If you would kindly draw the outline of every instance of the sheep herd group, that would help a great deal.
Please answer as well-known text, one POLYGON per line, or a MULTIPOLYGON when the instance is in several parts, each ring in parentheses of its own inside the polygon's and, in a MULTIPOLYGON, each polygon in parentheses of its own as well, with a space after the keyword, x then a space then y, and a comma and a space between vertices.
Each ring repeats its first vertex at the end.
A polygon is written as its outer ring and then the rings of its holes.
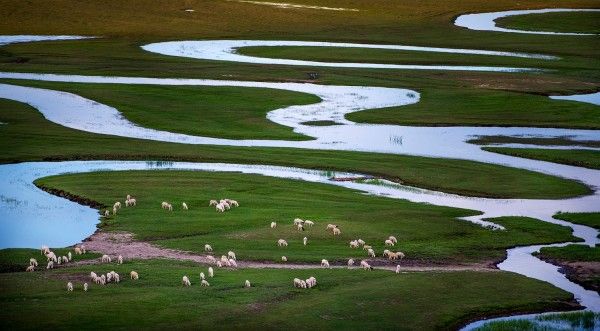
POLYGON ((239 207, 239 203, 235 200, 227 199, 221 199, 221 200, 217 202, 217 200, 210 200, 209 202, 209 206, 214 206, 217 212, 224 212, 231 209, 231 207, 239 207))
MULTIPOLYGON (((47 264, 46 269, 53 269, 56 263, 58 265, 65 264, 73 260, 73 254, 69 251, 67 255, 61 256, 57 256, 55 252, 51 251, 49 247, 45 245, 43 245, 40 250, 41 254, 47 258, 47 264)), ((26 272, 33 272, 38 265, 38 262, 34 257, 30 258, 28 267, 26 268, 26 272)), ((84 254, 86 252, 85 247, 82 245, 78 247, 75 247, 74 252, 78 255, 84 254)))

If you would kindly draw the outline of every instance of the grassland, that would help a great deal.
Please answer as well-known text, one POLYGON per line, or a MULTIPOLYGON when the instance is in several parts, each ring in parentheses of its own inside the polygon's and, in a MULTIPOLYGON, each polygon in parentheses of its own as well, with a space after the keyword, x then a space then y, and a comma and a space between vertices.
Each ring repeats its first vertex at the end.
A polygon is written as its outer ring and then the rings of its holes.
POLYGON ((282 255, 287 256, 289 262, 318 262, 323 258, 343 262, 350 257, 359 258, 367 256, 366 251, 348 248, 349 240, 360 238, 373 245, 380 256, 384 248, 383 240, 390 235, 396 235, 400 242, 397 248, 405 253, 408 261, 442 264, 466 262, 488 263, 503 259, 506 248, 518 245, 556 242, 573 240, 570 229, 526 218, 506 217, 492 220, 507 227, 507 231, 492 231, 455 218, 477 214, 477 212, 363 195, 357 192, 325 184, 308 183, 251 175, 178 171, 135 171, 131 172, 104 172, 48 177, 37 180, 36 185, 60 190, 108 205, 128 194, 133 194, 138 200, 138 207, 125 209, 115 216, 102 220, 101 229, 109 231, 125 231, 134 233, 136 238, 167 247, 202 253, 205 243, 211 243, 217 256, 233 249, 239 258, 246 260, 280 261, 282 255), (208 201, 225 197, 238 200, 241 206, 225 213, 217 213, 213 207, 208 207, 208 201), (299 232, 292 224, 292 220, 297 217, 313 220, 318 224, 299 232), (327 223, 337 224, 342 230, 342 235, 334 237, 324 228, 327 223), (171 201, 177 210, 171 213, 160 209, 161 201, 171 201), (282 237, 290 243, 288 248, 277 248, 276 243, 282 237), (179 207, 183 201, 190 205, 190 210, 183 212, 179 207), (303 247, 301 239, 305 236, 309 238, 309 245, 303 247), (276 230, 269 227, 270 221, 279 222, 276 230))
POLYGON ((600 141, 588 140, 574 140, 567 136, 549 138, 537 137, 511 136, 491 135, 489 136, 479 136, 467 141, 467 142, 480 145, 507 144, 527 144, 543 146, 576 146, 600 148, 600 141))
POLYGON ((483 147, 484 150, 496 153, 551 162, 593 169, 600 169, 600 151, 590 150, 563 150, 559 149, 527 148, 488 147, 483 147))
MULTIPOLYGON (((46 265, 46 258, 41 254, 39 250, 33 249, 2 249, 0 252, 0 273, 13 272, 23 272, 29 264, 29 259, 33 257, 37 260, 39 265, 36 269, 45 269, 46 265)), ((58 256, 66 256, 70 250, 72 254, 72 261, 76 262, 78 261, 99 258, 100 254, 88 252, 83 255, 75 255, 73 250, 69 248, 52 248, 51 250, 58 256)))
POLYGON ((45 328, 60 329, 96 329, 119 328, 162 329, 176 325, 180 329, 272 329, 291 328, 299 330, 330 329, 452 329, 467 321, 489 314, 564 309, 569 307, 570 295, 548 284, 510 273, 496 272, 407 273, 398 275, 381 271, 367 272, 360 270, 282 270, 264 269, 216 270, 215 277, 209 279, 210 287, 200 287, 198 273, 207 269, 188 262, 155 260, 129 262, 123 265, 98 265, 56 270, 48 272, 0 274, 0 301, 3 307, 0 313, 0 319, 5 327, 12 330, 24 330, 45 328), (81 283, 88 279, 89 271, 106 272, 114 270, 122 275, 122 283, 103 286, 92 285, 88 292, 82 292, 81 283), (292 279, 296 277, 305 278, 315 276, 318 281, 317 287, 304 290, 292 288, 292 279), (183 274, 191 277, 192 287, 187 288, 180 286, 183 274), (141 275, 138 281, 130 281, 127 276, 130 270, 135 270, 141 275), (74 281, 76 291, 68 294, 65 285, 68 280, 74 281), (245 278, 254 284, 249 290, 242 287, 245 278), (95 302, 100 309, 89 309, 95 302))
POLYGON ((589 226, 600 230, 600 213, 560 213, 553 216, 555 218, 567 221, 578 224, 589 226))
POLYGON ((579 312, 558 313, 539 316, 534 320, 515 319, 517 320, 498 321, 490 322, 476 329, 478 331, 504 331, 517 330, 540 331, 555 331, 564 330, 565 324, 576 330, 595 330, 600 324, 600 314, 589 311, 581 311, 579 312), (558 325, 548 325, 548 322, 552 323, 553 322, 558 323, 558 325))
POLYGON ((241 163, 281 165, 328 170, 361 172, 384 177, 411 185, 467 195, 504 197, 555 198, 588 194, 591 190, 580 183, 529 171, 469 161, 354 152, 339 152, 278 148, 244 148, 220 146, 199 146, 165 143, 92 134, 69 129, 46 121, 37 111, 28 106, 12 101, 0 100, 0 122, 9 123, 0 127, 0 150, 5 151, 0 157, 0 162, 7 163, 23 161, 96 159, 127 160, 150 160, 241 163))
POLYGON ((560 12, 556 13, 532 14, 506 17, 495 20, 498 26, 506 27, 523 30, 562 32, 591 33, 600 34, 600 13, 596 12, 560 12))
POLYGON ((564 247, 550 247, 541 249, 537 256, 543 260, 562 267, 563 271, 570 280, 583 286, 584 288, 596 291, 600 293, 600 247, 591 247, 583 245, 569 245, 564 247))

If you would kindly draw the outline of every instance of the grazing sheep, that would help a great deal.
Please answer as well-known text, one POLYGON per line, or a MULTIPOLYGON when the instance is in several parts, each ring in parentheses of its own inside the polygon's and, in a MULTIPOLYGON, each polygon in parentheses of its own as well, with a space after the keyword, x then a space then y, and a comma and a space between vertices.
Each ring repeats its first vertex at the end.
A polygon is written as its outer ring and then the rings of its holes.
POLYGON ((183 201, 182 206, 183 210, 188 210, 188 207, 186 203, 184 202, 183 201))
POLYGON ((105 254, 105 256, 104 254, 101 258, 101 262, 106 263, 111 263, 112 260, 111 260, 110 256, 109 256, 105 254))
POLYGON ((210 200, 209 205, 209 207, 215 206, 219 203, 215 200, 210 200))
POLYGON ((367 252, 368 252, 368 256, 373 257, 375 257, 376 256, 374 250, 370 248, 369 248, 367 252))
POLYGON ((294 287, 299 288, 303 287, 302 286, 302 280, 298 279, 299 278, 294 278, 293 282, 294 286, 294 287))
POLYGON ((58 265, 62 264, 62 258, 63 257, 59 256, 57 262, 58 265))
POLYGON ((372 248, 372 246, 368 245, 363 245, 363 250, 373 249, 372 248))
POLYGON ((364 240, 360 239, 357 240, 357 241, 360 245, 364 246, 366 244, 364 240))
POLYGON ((338 225, 332 224, 328 224, 326 228, 326 230, 332 230, 338 227, 336 226, 338 225))
POLYGON ((106 274, 106 282, 109 283, 112 281, 113 277, 113 272, 115 271, 111 271, 111 272, 106 274))
POLYGON ((365 270, 373 270, 373 269, 367 261, 363 260, 360 262, 360 266, 365 270))
POLYGON ((340 229, 336 227, 336 228, 333 229, 333 233, 334 237, 335 235, 339 235, 341 234, 341 230, 340 229))
POLYGON ((388 255, 388 259, 391 260, 397 260, 399 256, 399 254, 398 253, 390 252, 388 255))
POLYGON ((209 244, 205 244, 204 248, 205 252, 212 252, 213 250, 212 246, 209 244))
POLYGON ((276 228, 277 224, 276 222, 271 222, 270 228, 271 227, 272 228, 276 228))
POLYGON ((82 251, 80 247, 76 247, 75 246, 74 251, 76 255, 81 255, 82 253, 82 251))
POLYGON ((217 261, 216 263, 217 267, 221 268, 223 266, 221 261, 217 261))
POLYGON ((395 245, 393 241, 388 239, 389 240, 385 240, 384 242, 385 246, 393 246, 395 245))
POLYGON ((130 279, 134 280, 138 280, 139 278, 139 274, 135 271, 131 271, 130 274, 130 279))
POLYGON ((114 280, 116 283, 120 283, 120 276, 119 274, 115 272, 113 275, 114 280))
POLYGON ((388 240, 392 241, 394 244, 397 244, 397 240, 396 237, 392 236, 389 236, 388 240))
POLYGON ((312 288, 312 287, 316 286, 317 282, 315 277, 312 276, 305 281, 305 282, 308 288, 312 288))
POLYGON ((324 259, 322 259, 321 264, 322 267, 330 268, 330 264, 329 264, 328 260, 324 259))
POLYGON ((387 249, 386 248, 383 252, 382 256, 384 257, 389 256, 389 255, 391 252, 391 251, 387 249))
POLYGON ((251 286, 251 284, 249 280, 246 280, 244 286, 246 288, 250 288, 251 286))
POLYGON ((314 224, 314 222, 309 220, 305 220, 304 223, 304 225, 306 225, 310 227, 312 227, 314 224))
POLYGON ((68 260, 71 261, 72 261, 72 253, 69 251, 67 255, 68 256, 68 260))
POLYGON ((293 224, 297 226, 297 225, 301 225, 305 222, 303 220, 299 218, 295 218, 293 221, 293 224))
POLYGON ((31 266, 37 267, 38 265, 38 263, 36 259, 34 258, 30 258, 30 262, 29 260, 31 266))
POLYGON ((26 272, 34 272, 35 268, 35 266, 34 265, 30 265, 26 268, 26 272))
POLYGON ((205 287, 209 287, 210 285, 207 281, 203 279, 201 282, 201 286, 205 287))
POLYGON ((188 277, 187 276, 183 276, 182 279, 182 284, 185 286, 191 286, 191 283, 188 277))
POLYGON ((306 246, 307 245, 308 239, 309 238, 305 237, 303 239, 303 245, 306 246))
POLYGON ((205 274, 202 272, 200 272, 200 279, 203 280, 205 279, 205 274))
POLYGON ((225 206, 222 204, 217 204, 215 207, 218 212, 225 212, 225 206))
POLYGON ((72 292, 73 292, 73 286, 72 282, 68 282, 67 285, 67 291, 72 292))
POLYGON ((287 262, 288 260, 286 256, 282 256, 281 258, 282 262, 287 262))
POLYGON ((222 263, 223 262, 228 262, 228 257, 224 255, 222 255, 220 259, 222 263))
POLYGON ((400 265, 397 265, 395 271, 398 275, 400 272, 400 265))
POLYGON ((79 247, 81 247, 82 254, 85 254, 86 252, 85 244, 84 246, 83 244, 79 247))
POLYGON ((50 261, 58 262, 57 258, 55 254, 55 253, 50 251, 46 256, 47 256, 47 260, 50 261))
POLYGON ((237 264, 236 260, 232 259, 229 259, 229 265, 232 267, 237 268, 237 264))
POLYGON ((115 207, 113 207, 113 215, 116 215, 117 211, 117 208, 115 207))
POLYGON ((90 277, 93 281, 94 280, 99 277, 97 275, 96 273, 92 271, 91 273, 90 271, 90 277))
POLYGON ((220 204, 226 209, 224 210, 230 210, 231 208, 231 206, 226 201, 222 200, 221 200, 220 204))
POLYGON ((88 283, 84 283, 83 285, 83 289, 86 293, 88 290, 88 283))
POLYGON ((119 255, 117 259, 117 263, 119 264, 123 264, 123 256, 121 255, 119 255))
POLYGON ((41 251, 41 255, 45 255, 49 253, 50 251, 49 247, 45 245, 42 245, 40 251, 41 251))
POLYGON ((352 240, 354 241, 350 241, 350 248, 358 248, 359 246, 359 244, 357 240, 352 240))
POLYGON ((131 199, 127 199, 125 202, 126 207, 132 206, 136 206, 137 202, 138 201, 134 198, 129 198, 131 199))
POLYGON ((287 247, 288 245, 287 241, 283 239, 279 239, 277 243, 278 246, 281 247, 287 247))
POLYGON ((106 285, 107 281, 107 279, 106 275, 102 274, 104 275, 102 275, 98 278, 100 279, 100 284, 105 285, 106 285))
POLYGON ((66 256, 62 256, 63 263, 68 263, 70 261, 68 257, 66 256))
POLYGON ((109 217, 110 216, 110 212, 107 208, 104 212, 104 217, 109 217))
POLYGON ((171 204, 167 204, 167 208, 165 208, 169 211, 173 211, 173 208, 171 204))
POLYGON ((402 260, 405 256, 406 255, 402 252, 396 252, 398 258, 400 258, 402 260))
POLYGON ((119 208, 121 208, 121 204, 118 200, 113 206, 113 208, 121 209, 119 208))
POLYGON ((129 194, 126 195, 126 200, 130 200, 131 199, 131 195, 129 194))
POLYGON ((235 200, 229 200, 229 202, 228 200, 229 204, 235 207, 239 207, 239 203, 235 200))
POLYGON ((209 267, 208 269, 208 273, 209 277, 212 277, 210 278, 214 277, 214 271, 212 267, 209 267))
POLYGON ((163 209, 167 209, 168 203, 169 202, 163 201, 161 204, 161 208, 163 209))
POLYGON ((352 258, 350 258, 347 263, 347 264, 349 268, 353 266, 355 262, 352 258))
POLYGON ((229 251, 228 253, 228 257, 231 259, 236 260, 236 256, 234 252, 233 251, 229 251))
POLYGON ((302 224, 298 224, 297 226, 297 230, 299 231, 303 231, 305 230, 303 225, 302 224))

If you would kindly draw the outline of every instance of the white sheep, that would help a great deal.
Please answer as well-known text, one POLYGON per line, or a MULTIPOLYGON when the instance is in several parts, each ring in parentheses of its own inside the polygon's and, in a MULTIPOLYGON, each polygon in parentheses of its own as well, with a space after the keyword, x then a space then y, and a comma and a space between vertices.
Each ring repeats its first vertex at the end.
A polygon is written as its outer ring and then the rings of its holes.
POLYGON ((367 252, 368 252, 368 256, 373 257, 375 257, 376 256, 374 250, 371 248, 369 248, 367 252))
POLYGON ((382 256, 384 257, 389 256, 389 255, 391 252, 391 251, 387 249, 386 248, 383 252, 382 256))
POLYGON ((333 235, 339 235, 341 234, 341 230, 340 229, 336 227, 336 228, 333 229, 333 235))
POLYGON ((347 263, 347 264, 349 268, 353 266, 355 262, 352 258, 350 258, 347 263))
POLYGON ((332 230, 336 228, 338 226, 334 224, 328 224, 326 228, 326 230, 332 230))
POLYGON ((388 259, 390 260, 394 260, 398 259, 398 254, 393 252, 389 252, 388 255, 388 259))
POLYGON ((232 267, 237 268, 237 264, 236 260, 232 259, 229 259, 229 265, 232 267))
POLYGON ((395 236, 389 236, 388 240, 392 241, 394 244, 397 244, 397 240, 395 236))
POLYGON ((239 203, 235 200, 229 200, 229 204, 230 204, 235 207, 239 207, 239 203))
POLYGON ((112 260, 111 260, 110 256, 109 256, 105 254, 105 256, 104 254, 101 258, 101 262, 106 263, 111 263, 112 260))
POLYGON ((312 276, 305 281, 305 282, 308 288, 311 288, 317 285, 317 282, 315 277, 312 276))
POLYGON ((324 259, 322 259, 321 264, 322 267, 330 268, 330 264, 329 264, 328 260, 324 259))
POLYGON ((215 200, 210 200, 209 205, 209 207, 215 206, 219 203, 215 200))
POLYGON ((126 207, 132 206, 136 206, 137 204, 137 200, 134 198, 129 198, 131 199, 127 199, 125 202, 126 207))
POLYGON ((299 287, 306 289, 304 288, 308 288, 307 287, 306 281, 302 280, 301 281, 301 286, 299 287))
POLYGON ((359 246, 359 244, 357 240, 352 240, 351 242, 350 240, 349 246, 350 244, 350 248, 358 248, 359 246))
POLYGON ((76 246, 74 249, 75 254, 77 255, 81 255, 82 253, 82 252, 81 248, 76 246))
POLYGON ((92 271, 91 273, 90 271, 90 276, 91 280, 95 281, 98 277, 96 273, 92 271))
POLYGON ((202 280, 201 282, 201 286, 205 287, 209 287, 210 285, 206 280, 202 280))
POLYGON ((306 246, 308 242, 308 238, 306 237, 304 237, 303 240, 303 245, 306 246))
POLYGON ((126 200, 127 200, 131 199, 131 195, 129 194, 126 195, 126 200))
POLYGON ((244 286, 246 288, 250 288, 251 286, 251 284, 249 280, 246 280, 244 286))
POLYGON ((106 217, 106 218, 110 216, 110 212, 107 208, 104 212, 104 217, 106 217))
POLYGON ((88 283, 87 282, 83 284, 83 289, 86 293, 88 290, 88 283))
POLYGON ((58 265, 61 265, 62 263, 62 258, 63 257, 59 256, 57 262, 58 265))
POLYGON ((310 227, 312 227, 314 224, 314 222, 309 220, 305 220, 304 223, 304 225, 306 225, 310 227))
POLYGON ((294 286, 294 287, 299 288, 301 288, 302 284, 302 280, 298 279, 299 278, 294 278, 293 282, 294 286))
POLYGON ((357 241, 359 244, 364 246, 366 244, 364 240, 360 239, 357 239, 357 241))
POLYGON ((220 259, 222 261, 220 262, 227 263, 228 261, 228 257, 224 255, 222 255, 220 259))
POLYGON ((83 254, 87 253, 86 252, 85 244, 84 246, 83 244, 81 245, 80 246, 82 253, 83 254))
POLYGON ((71 261, 72 261, 72 253, 69 251, 67 255, 68 256, 68 260, 71 261))
POLYGON ((119 255, 117 259, 118 264, 123 264, 123 256, 121 255, 119 255))
POLYGON ((113 206, 113 208, 117 208, 120 209, 122 205, 121 206, 121 202, 117 201, 113 206))
POLYGON ((218 204, 215 206, 216 210, 216 211, 221 212, 225 212, 225 206, 222 204, 218 204))
POLYGON ((208 273, 209 277, 212 277, 210 278, 214 277, 214 271, 212 267, 209 267, 208 269, 208 273))
POLYGON ((100 284, 105 285, 106 285, 107 281, 107 279, 106 275, 102 274, 104 275, 102 275, 98 278, 100 279, 100 284))
POLYGON ((405 256, 406 255, 402 252, 399 251, 397 252, 396 253, 399 259, 400 257, 401 261, 405 256))
POLYGON ((213 250, 212 246, 209 244, 205 244, 204 249, 207 252, 212 252, 213 250))
POLYGON ((305 230, 303 225, 302 224, 298 224, 297 226, 297 230, 299 231, 303 231, 305 230))
POLYGON ((234 252, 233 251, 229 251, 228 253, 228 257, 231 259, 236 260, 236 256, 234 252))
POLYGON ((368 245, 363 245, 363 250, 367 250, 372 249, 372 246, 368 245))
POLYGON ((270 226, 272 227, 270 228, 276 228, 277 224, 277 223, 273 221, 273 223, 272 221, 270 226))
POLYGON ((288 260, 286 256, 282 256, 281 258, 282 262, 287 262, 288 260))
POLYGON ((200 279, 203 280, 205 279, 205 274, 202 272, 200 272, 200 279))
POLYGON ((293 224, 297 226, 297 225, 301 225, 305 222, 303 220, 299 218, 295 218, 293 221, 293 224))
POLYGON ((163 209, 167 209, 168 203, 169 202, 163 201, 161 204, 161 208, 163 209))
POLYGON ((29 260, 31 266, 37 267, 38 265, 38 263, 36 259, 34 258, 30 258, 30 262, 29 260))
POLYGON ((119 274, 115 272, 113 275, 113 278, 116 283, 120 283, 120 276, 119 274))
POLYGON ((183 201, 182 206, 183 210, 188 210, 188 205, 184 202, 183 201))
POLYGON ((26 272, 33 272, 35 271, 35 267, 34 265, 30 265, 26 268, 26 272))
POLYGON ((66 263, 70 261, 68 257, 66 256, 62 256, 63 263, 66 263))
POLYGON ((167 210, 169 211, 173 211, 173 207, 172 204, 168 204, 167 206, 167 210))
POLYGON ((138 280, 139 278, 139 274, 135 271, 131 271, 130 274, 130 279, 134 280, 138 280))
POLYGON ((188 277, 187 276, 183 276, 182 279, 182 284, 185 286, 191 286, 191 283, 188 277))
POLYGON ((57 258, 54 252, 50 251, 46 254, 47 260, 48 261, 52 261, 57 262, 57 258))
POLYGON ((385 246, 393 246, 395 245, 393 241, 388 239, 384 241, 385 246))
POLYGON ((67 291, 72 292, 73 292, 73 286, 72 282, 68 282, 67 285, 67 291))
POLYGON ((113 207, 113 215, 116 215, 117 214, 117 210, 119 210, 115 207, 113 207))
POLYGON ((112 281, 113 277, 113 272, 115 271, 111 271, 111 272, 106 274, 106 283, 110 283, 112 281))
POLYGON ((365 270, 371 270, 373 269, 370 265, 366 260, 362 260, 360 263, 360 266, 365 270))
POLYGON ((400 265, 397 265, 395 271, 398 275, 400 272, 400 265))
POLYGON ((277 243, 278 246, 281 247, 287 247, 288 245, 287 241, 283 239, 279 239, 277 243))
POLYGON ((41 255, 45 255, 50 252, 50 250, 48 246, 46 245, 42 245, 40 251, 41 251, 41 255))

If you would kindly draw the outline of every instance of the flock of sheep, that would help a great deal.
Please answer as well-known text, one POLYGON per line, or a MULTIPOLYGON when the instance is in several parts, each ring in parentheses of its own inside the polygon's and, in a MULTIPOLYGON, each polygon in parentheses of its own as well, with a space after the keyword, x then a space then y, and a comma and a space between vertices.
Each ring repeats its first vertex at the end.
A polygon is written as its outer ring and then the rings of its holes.
MULTIPOLYGON (((55 263, 60 264, 72 261, 72 255, 70 250, 66 256, 58 256, 45 245, 41 249, 42 254, 46 256, 48 261, 47 269, 52 269, 55 263)), ((219 261, 211 255, 206 255, 209 261, 219 267, 237 267, 236 256, 233 251, 229 251, 227 255, 222 255, 219 261)), ((120 283, 120 275, 114 271, 99 276, 94 272, 90 273, 91 281, 101 286, 111 282, 120 283)), ((209 200, 209 207, 214 206, 219 213, 240 205, 237 201, 229 199, 221 199, 220 201, 214 200, 209 200)), ((373 247, 360 238, 350 241, 350 248, 363 248, 369 257, 376 257, 373 247)), ((305 280, 294 278, 293 285, 297 288, 311 288, 317 285, 316 278, 312 276, 305 280)), ((292 223, 298 231, 305 231, 307 227, 313 227, 316 222, 295 218, 292 223)), ((395 252, 385 249, 382 256, 392 260, 404 259, 405 255, 401 252, 395 252)), ((325 231, 331 231, 333 236, 341 236, 341 230, 336 224, 328 224, 325 231)), ((398 243, 395 236, 390 236, 384 240, 385 247, 393 247, 398 243)), ((127 194, 125 202, 126 207, 137 206, 137 200, 127 194)), ((34 271, 38 264, 37 259, 31 258, 26 271, 34 271)), ((207 287, 211 285, 202 271, 200 277, 200 285, 207 287)), ((361 260, 360 267, 365 270, 373 270, 367 260, 361 260)), ((75 254, 85 254, 86 250, 84 245, 74 247, 75 254)), ((163 200, 161 208, 169 211, 173 210, 173 205, 163 200)), ((182 284, 187 287, 192 285, 189 277, 185 274, 182 278, 182 284)), ((112 210, 114 216, 121 207, 121 202, 117 201, 113 206, 112 210)), ((288 242, 284 239, 279 239, 276 245, 280 247, 288 247, 288 242)), ((112 258, 107 255, 103 255, 101 259, 102 263, 112 263, 112 258)), ((212 253, 214 248, 209 244, 205 244, 204 249, 206 253, 212 253)), ((130 271, 131 280, 138 280, 139 274, 135 271, 130 271)), ((328 260, 322 258, 321 267, 331 268, 328 260)), ((209 278, 214 277, 214 269, 210 266, 207 271, 209 278)), ((346 263, 350 269, 356 262, 351 258, 346 263)), ((73 291, 73 283, 67 282, 67 291, 73 291)), ((117 264, 123 264, 123 258, 120 254, 117 258, 117 264)), ((244 284, 246 288, 252 287, 250 281, 246 280, 244 284)), ((183 201, 182 210, 188 210, 188 205, 183 201)), ((308 238, 304 237, 302 242, 305 247, 308 243, 308 238)), ((277 228, 277 222, 271 222, 270 228, 277 228)), ((83 283, 84 292, 88 290, 88 283, 83 283)), ((106 209, 104 213, 106 217, 110 216, 110 211, 106 209)), ((400 273, 400 265, 396 265, 396 273, 400 273)), ((287 257, 282 255, 281 260, 287 262, 287 257)))

